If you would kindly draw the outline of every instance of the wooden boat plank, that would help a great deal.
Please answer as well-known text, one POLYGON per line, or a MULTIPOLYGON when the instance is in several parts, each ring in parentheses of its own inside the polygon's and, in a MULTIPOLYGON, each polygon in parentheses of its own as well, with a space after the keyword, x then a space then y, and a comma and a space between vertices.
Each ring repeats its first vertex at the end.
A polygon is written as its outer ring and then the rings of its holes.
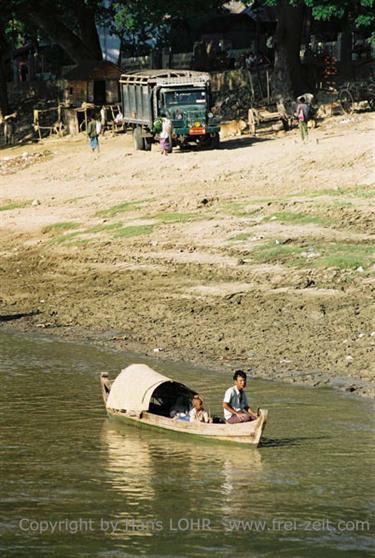
POLYGON ((113 409, 107 409, 109 415, 140 426, 147 426, 179 433, 184 433, 203 437, 207 439, 245 444, 258 445, 267 419, 267 413, 261 415, 257 420, 246 423, 233 425, 227 424, 207 424, 203 423, 174 420, 169 418, 156 415, 148 412, 144 412, 139 416, 134 415, 113 409))

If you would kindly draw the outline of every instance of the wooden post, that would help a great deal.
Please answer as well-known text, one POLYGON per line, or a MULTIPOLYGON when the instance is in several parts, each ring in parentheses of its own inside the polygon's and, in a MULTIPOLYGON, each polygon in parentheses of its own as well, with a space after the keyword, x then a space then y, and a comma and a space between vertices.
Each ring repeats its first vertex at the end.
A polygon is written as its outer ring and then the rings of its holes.
POLYGON ((41 132, 39 124, 39 110, 35 109, 33 111, 33 120, 34 130, 38 132, 39 137, 40 141, 42 139, 41 134, 41 132))
POLYGON ((255 136, 256 132, 255 122, 254 113, 252 108, 251 107, 248 111, 248 123, 251 134, 255 136))
POLYGON ((266 76, 267 90, 267 103, 270 104, 270 81, 269 72, 267 68, 266 72, 266 76))
POLYGON ((250 87, 253 101, 255 98, 255 96, 253 83, 251 71, 249 69, 249 75, 250 87))

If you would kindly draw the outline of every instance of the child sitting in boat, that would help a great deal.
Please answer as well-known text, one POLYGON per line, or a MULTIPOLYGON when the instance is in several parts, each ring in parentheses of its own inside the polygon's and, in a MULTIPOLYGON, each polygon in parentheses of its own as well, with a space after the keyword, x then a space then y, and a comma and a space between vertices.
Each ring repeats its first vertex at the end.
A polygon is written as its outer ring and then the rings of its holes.
POLYGON ((190 421, 195 421, 207 423, 212 422, 204 408, 203 399, 199 394, 194 394, 192 401, 193 406, 189 413, 190 421))
POLYGON ((191 407, 190 400, 184 395, 179 395, 170 410, 169 414, 171 418, 189 421, 189 412, 191 407))

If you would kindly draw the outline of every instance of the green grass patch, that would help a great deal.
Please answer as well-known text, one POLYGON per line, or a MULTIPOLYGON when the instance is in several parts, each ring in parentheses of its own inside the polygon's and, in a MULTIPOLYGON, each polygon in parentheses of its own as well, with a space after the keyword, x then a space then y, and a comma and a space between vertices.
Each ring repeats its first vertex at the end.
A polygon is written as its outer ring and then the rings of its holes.
POLYGON ((136 201, 124 202, 113 206, 105 210, 98 211, 96 214, 98 216, 107 217, 111 217, 122 213, 139 210, 147 200, 142 201, 136 201))
POLYGON ((0 206, 0 211, 8 211, 16 209, 19 209, 27 207, 31 205, 31 202, 29 201, 21 201, 17 202, 10 202, 2 206, 0 206))
POLYGON ((76 240, 78 236, 83 234, 83 232, 81 231, 75 231, 77 232, 73 232, 66 234, 62 236, 57 237, 50 241, 50 244, 57 245, 65 243, 69 243, 73 240, 76 240))
POLYGON ((248 233, 240 233, 234 236, 229 238, 228 240, 231 241, 246 241, 250 236, 250 234, 248 233))
POLYGON ((321 257, 317 258, 313 263, 314 266, 319 267, 333 267, 341 269, 355 269, 359 267, 367 268, 375 263, 375 245, 367 244, 355 244, 333 243, 318 247, 317 250, 321 253, 321 257))
POLYGON ((367 244, 328 243, 314 246, 316 254, 313 258, 306 257, 305 252, 309 251, 308 247, 303 247, 291 244, 284 245, 271 242, 253 249, 252 255, 255 261, 263 263, 277 263, 287 265, 293 267, 336 268, 344 270, 356 269, 361 266, 364 270, 375 264, 375 245, 367 244))
POLYGON ((252 207, 251 209, 246 209, 247 207, 252 206, 258 202, 245 201, 230 201, 222 203, 219 207, 220 210, 226 214, 234 216, 240 216, 238 217, 248 216, 254 214, 258 212, 260 208, 256 208, 252 207))
POLYGON ((277 244, 271 242, 258 247, 252 253, 255 260, 262 263, 288 263, 292 258, 294 263, 300 263, 295 261, 295 257, 300 255, 300 253, 304 251, 304 248, 298 246, 287 244, 289 245, 277 244))
POLYGON ((137 225, 139 226, 133 225, 135 226, 129 226, 120 228, 115 231, 113 236, 116 238, 130 238, 140 236, 148 235, 152 233, 156 225, 137 225))
POLYGON ((191 213, 169 212, 160 212, 149 217, 156 220, 157 220, 162 224, 168 224, 183 223, 191 221, 203 220, 207 219, 207 215, 203 215, 198 213, 191 213))
POLYGON ((335 208, 344 208, 353 207, 354 205, 353 203, 345 200, 335 200, 330 204, 335 208))
POLYGON ((90 228, 85 231, 85 234, 95 234, 101 232, 110 232, 115 231, 119 229, 123 226, 121 222, 117 222, 115 223, 105 224, 101 224, 94 226, 90 228))
POLYGON ((42 228, 42 232, 43 234, 56 233, 56 234, 62 231, 64 231, 78 228, 80 225, 79 223, 71 222, 59 222, 61 223, 57 223, 46 226, 42 228))
POLYGON ((114 238, 128 238, 151 234, 156 225, 131 225, 124 227, 122 223, 112 223, 110 224, 102 224, 83 230, 68 233, 53 239, 50 243, 55 245, 64 244, 69 244, 70 246, 88 243, 92 241, 92 238, 85 238, 86 235, 92 235, 103 232, 111 234, 114 238))
POLYGON ((330 189, 326 189, 320 190, 316 192, 311 192, 304 195, 308 195, 312 197, 329 196, 335 196, 339 197, 344 196, 367 199, 374 198, 375 196, 375 188, 372 186, 356 186, 354 187, 349 187, 345 188, 341 187, 330 189))
POLYGON ((265 221, 270 221, 273 217, 278 221, 282 223, 299 224, 316 224, 325 226, 331 224, 333 221, 316 215, 308 214, 293 212, 284 212, 278 212, 269 217, 265 218, 265 221))
POLYGON ((93 242, 93 239, 91 238, 87 238, 85 239, 79 239, 75 241, 73 239, 68 245, 73 247, 76 246, 80 246, 89 244, 89 243, 93 242))

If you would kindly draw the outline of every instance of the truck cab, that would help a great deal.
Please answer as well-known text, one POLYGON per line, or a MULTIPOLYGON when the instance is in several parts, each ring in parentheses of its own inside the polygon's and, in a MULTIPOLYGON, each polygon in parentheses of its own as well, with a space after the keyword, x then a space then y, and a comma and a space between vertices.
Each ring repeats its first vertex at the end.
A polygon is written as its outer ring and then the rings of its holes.
POLYGON ((180 142, 187 142, 197 140, 201 142, 207 141, 209 137, 217 131, 215 126, 214 117, 210 110, 209 102, 210 98, 209 92, 206 87, 181 87, 171 86, 169 87, 161 87, 159 95, 159 112, 168 114, 173 124, 173 135, 176 140, 180 142))

